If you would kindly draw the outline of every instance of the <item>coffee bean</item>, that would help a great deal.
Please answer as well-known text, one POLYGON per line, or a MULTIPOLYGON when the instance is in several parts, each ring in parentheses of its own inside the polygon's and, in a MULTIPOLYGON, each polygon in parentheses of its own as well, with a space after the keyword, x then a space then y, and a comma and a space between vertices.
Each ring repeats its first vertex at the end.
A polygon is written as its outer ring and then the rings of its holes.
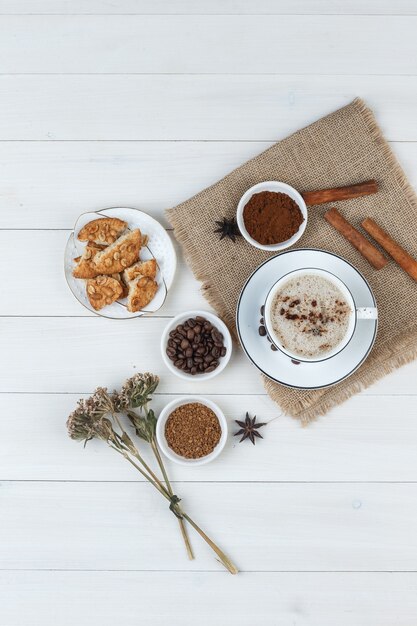
POLYGON ((266 330, 265 326, 261 325, 258 330, 260 336, 265 336, 266 334, 266 330))
POLYGON ((202 329, 201 325, 200 324, 196 324, 195 328, 194 326, 194 331, 196 334, 200 334, 202 329))
POLYGON ((196 316, 195 321, 203 324, 207 321, 204 317, 200 316, 196 316))
POLYGON ((220 355, 220 350, 216 347, 214 347, 211 351, 212 356, 217 359, 220 355))
POLYGON ((208 367, 205 371, 205 373, 209 373, 215 370, 216 368, 216 366, 212 365, 208 367))
POLYGON ((176 367, 181 368, 184 362, 182 359, 179 359, 175 361, 174 364, 176 367))
POLYGON ((189 341, 187 339, 183 339, 181 342, 180 347, 184 350, 186 350, 190 345, 189 341))
POLYGON ((194 363, 193 359, 192 358, 188 358, 187 361, 187 367, 191 369, 193 367, 194 363))
POLYGON ((223 336, 220 332, 215 329, 213 329, 211 333, 212 338, 214 343, 222 342, 223 338, 223 336))
POLYGON ((190 328, 194 328, 195 327, 197 323, 195 319, 191 318, 187 321, 187 323, 190 328))
POLYGON ((204 361, 203 357, 195 356, 194 358, 194 362, 197 363, 203 363, 204 361))
POLYGON ((185 356, 188 358, 193 356, 193 350, 190 346, 189 348, 187 348, 185 352, 185 356))
POLYGON ((198 371, 196 366, 193 366, 190 371, 191 375, 193 375, 197 374, 197 370, 198 371))
POLYGON ((193 341, 195 337, 195 331, 193 329, 189 329, 187 332, 187 338, 189 341, 193 341))
POLYGON ((207 354, 204 358, 204 362, 210 364, 214 359, 214 358, 211 354, 207 354))
POLYGON ((223 357, 226 355, 227 350, 225 346, 224 345, 221 349, 221 351, 220 356, 223 357))

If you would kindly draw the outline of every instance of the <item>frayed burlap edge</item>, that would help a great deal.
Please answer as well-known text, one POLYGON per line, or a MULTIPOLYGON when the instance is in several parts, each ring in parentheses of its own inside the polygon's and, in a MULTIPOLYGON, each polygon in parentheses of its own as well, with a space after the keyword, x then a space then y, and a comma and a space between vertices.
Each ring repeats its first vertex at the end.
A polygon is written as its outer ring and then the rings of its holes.
MULTIPOLYGON (((362 391, 393 371, 417 358, 417 326, 400 337, 396 336, 392 342, 388 341, 368 358, 366 368, 360 369, 349 378, 339 384, 336 392, 334 387, 325 388, 320 395, 306 391, 306 397, 295 403, 293 398, 286 400, 277 394, 275 388, 277 384, 263 375, 265 389, 269 395, 282 409, 284 413, 299 420, 306 425, 356 394, 362 391)), ((174 235, 181 245, 186 262, 191 268, 196 279, 202 282, 201 291, 206 299, 228 326, 236 339, 235 316, 228 312, 221 294, 206 273, 206 264, 196 248, 197 243, 190 238, 188 230, 182 226, 175 216, 175 208, 166 210, 167 217, 174 228, 174 235)), ((417 197, 399 163, 382 134, 371 111, 361 98, 355 98, 351 103, 357 109, 369 130, 373 139, 379 146, 392 171, 392 175, 410 206, 417 212, 417 197)), ((257 154, 249 163, 261 156, 257 154)), ((208 189, 218 184, 217 182, 208 189)))
POLYGON ((320 397, 310 395, 296 403, 291 399, 291 407, 287 406, 285 399, 278 398, 275 389, 276 383, 263 375, 264 386, 271 399, 279 403, 283 413, 301 421, 304 426, 330 411, 334 407, 347 400, 354 395, 364 390, 386 375, 417 358, 417 327, 411 331, 407 331, 402 338, 397 337, 392 346, 389 342, 383 347, 378 349, 378 354, 376 358, 369 357, 366 368, 359 370, 350 377, 338 384, 336 393, 333 386, 325 389, 320 397))

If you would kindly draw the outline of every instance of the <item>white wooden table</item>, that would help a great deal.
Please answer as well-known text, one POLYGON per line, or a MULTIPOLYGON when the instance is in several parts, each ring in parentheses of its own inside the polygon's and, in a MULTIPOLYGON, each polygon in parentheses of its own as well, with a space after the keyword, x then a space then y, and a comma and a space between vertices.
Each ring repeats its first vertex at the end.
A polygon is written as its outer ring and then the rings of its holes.
POLYGON ((196 391, 219 402, 231 422, 248 411, 266 421, 281 413, 265 394, 259 376, 238 350, 224 375, 196 386, 173 377, 164 368, 159 353, 159 336, 169 317, 191 307, 209 308, 180 256, 178 275, 165 307, 151 319, 118 322, 93 317, 76 302, 65 284, 62 267, 64 245, 77 215, 87 210, 116 205, 142 207, 167 225, 163 210, 192 195, 278 139, 359 96, 368 101, 412 182, 417 184, 417 2, 413 0, 154 0, 0 0, 0 286, 1 405, 0 424, 0 626, 224 625, 254 626, 415 626, 417 622, 417 363, 404 367, 306 429, 284 415, 265 429, 265 439, 255 447, 230 441, 219 462, 197 469, 170 467, 175 486, 194 515, 233 558, 243 572, 235 578, 224 572, 200 540, 192 536, 197 560, 187 562, 172 515, 147 484, 100 442, 90 442, 85 450, 67 438, 64 421, 79 397, 101 384, 113 388, 134 372, 149 370, 161 375, 156 409, 176 395, 196 391))

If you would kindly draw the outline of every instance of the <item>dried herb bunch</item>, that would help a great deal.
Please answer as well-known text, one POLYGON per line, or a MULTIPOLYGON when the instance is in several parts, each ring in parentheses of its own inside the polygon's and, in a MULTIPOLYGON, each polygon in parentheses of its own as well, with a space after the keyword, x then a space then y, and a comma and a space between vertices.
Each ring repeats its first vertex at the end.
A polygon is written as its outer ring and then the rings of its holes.
POLYGON ((173 491, 156 440, 156 425, 157 419, 153 410, 149 406, 160 379, 151 373, 138 374, 126 381, 119 392, 108 393, 107 389, 100 387, 87 399, 81 399, 72 414, 68 417, 67 424, 68 434, 72 439, 84 441, 84 445, 93 438, 98 438, 122 456, 153 485, 169 503, 169 508, 177 518, 189 558, 193 560, 194 556, 187 533, 186 522, 206 541, 216 554, 222 564, 234 575, 238 572, 235 565, 180 506, 180 499, 173 491), (143 458, 138 447, 124 427, 121 415, 126 416, 135 430, 137 438, 150 445, 158 466, 156 473, 143 458), (159 470, 163 477, 157 476, 159 470))

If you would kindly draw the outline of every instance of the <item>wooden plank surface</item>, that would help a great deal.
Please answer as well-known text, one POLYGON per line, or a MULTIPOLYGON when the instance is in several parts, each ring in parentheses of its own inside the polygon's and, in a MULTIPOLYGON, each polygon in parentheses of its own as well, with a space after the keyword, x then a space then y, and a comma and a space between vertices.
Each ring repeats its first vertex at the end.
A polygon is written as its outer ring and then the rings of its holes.
POLYGON ((217 14, 256 15, 260 14, 275 15, 295 14, 358 15, 364 14, 389 15, 416 15, 417 9, 414 0, 382 0, 260 0, 255 3, 251 0, 154 0, 150 2, 146 0, 93 0, 0 0, 0 14, 60 14, 64 15, 83 14, 91 15, 102 14, 114 15, 127 14, 139 15, 144 14, 179 14, 198 15, 217 14))
MULTIPOLYGON (((417 396, 382 395, 384 390, 381 386, 381 395, 372 394, 374 387, 365 395, 359 395, 331 411, 328 415, 307 428, 302 428, 298 421, 281 416, 281 411, 265 394, 253 395, 209 394, 208 397, 218 404, 224 412, 229 424, 229 440, 219 462, 191 469, 166 462, 173 481, 194 482, 308 482, 417 481, 415 454, 417 439, 417 424, 416 420, 417 396), (274 420, 261 430, 265 438, 254 447, 248 442, 239 443, 232 435, 238 429, 233 420, 243 418, 247 410, 261 421, 274 420)), ((67 417, 75 407, 80 394, 18 394, 1 393, 0 401, 0 480, 99 481, 136 481, 141 479, 131 467, 99 441, 90 441, 86 447, 67 438, 65 424, 67 417)), ((158 393, 154 398, 153 406, 157 412, 173 398, 172 394, 158 393)), ((146 458, 152 458, 146 445, 142 443, 141 450, 146 458)), ((201 394, 201 387, 197 385, 197 392, 201 394)))
MULTIPOLYGON (((176 483, 175 487, 185 509, 218 544, 225 548, 241 571, 415 571, 417 566, 417 541, 414 524, 417 513, 417 483, 335 483, 205 483, 176 483)), ((127 482, 5 482, 1 483, 1 567, 5 569, 59 569, 82 570, 89 569, 104 570, 189 570, 221 571, 221 567, 208 546, 192 533, 197 559, 187 561, 176 521, 163 498, 147 484, 127 482)))
MULTIPOLYGON (((137 371, 153 371, 160 374, 164 393, 194 393, 197 389, 202 393, 258 394, 264 392, 261 379, 257 371, 240 350, 234 350, 230 362, 220 377, 202 382, 187 381, 173 377, 163 364, 159 346, 161 333, 167 323, 168 319, 154 317, 115 322, 108 319, 96 317, 29 317, 6 317, 1 320, 0 331, 0 343, 3 353, 8 356, 0 361, 0 392, 56 392, 89 393, 98 385, 114 388, 137 371)), ((384 393, 405 394, 415 393, 415 374, 417 366, 415 362, 394 372, 372 387, 372 393, 384 393)))
POLYGON ((186 15, 93 15, 71 16, 49 15, 6 16, 0 16, 2 72, 9 73, 200 73, 223 73, 348 74, 388 74, 405 75, 415 73, 417 68, 414 39, 417 18, 413 16, 391 16, 279 15, 205 15, 202 29, 200 16, 186 15), (386 54, 386 39, 380 33, 389 29, 390 47, 396 54, 386 54), (311 37, 314 32, 314 44, 308 50, 299 42, 311 37), (262 56, 258 53, 262 44, 262 56))
MULTIPOLYGON (((202 141, 194 142, 100 141, 62 142, 0 141, 0 169, 2 180, 0 187, 0 228, 71 229, 78 215, 83 212, 116 205, 138 207, 148 212, 168 226, 163 210, 177 204, 212 184, 243 163, 272 145, 268 142, 222 141, 214 142, 202 141)), ((391 146, 401 163, 411 183, 417 187, 417 142, 393 142, 391 146)), ((32 232, 26 235, 53 248, 58 256, 67 235, 41 235, 32 232)), ((10 239, 13 234, 0 234, 1 248, 11 246, 10 239)), ((45 279, 49 281, 56 266, 45 265, 45 279)), ((33 246, 33 254, 42 255, 42 245, 33 246)), ((7 307, 10 303, 0 300, 0 307, 7 307)), ((228 133, 225 121, 222 132, 228 133)), ((205 132, 203 122, 199 131, 205 132)), ((56 304, 48 301, 48 307, 56 304)))
MULTIPOLYGON (((36 267, 37 279, 28 282, 28 259, 25 254, 14 265, 14 280, 10 282, 6 296, 0 300, 0 315, 15 316, 65 316, 90 317, 97 320, 97 316, 89 311, 74 298, 63 276, 63 255, 70 231, 52 230, 0 230, 0 246, 10 259, 16 255, 16 240, 24 250, 31 250, 31 267, 36 267), (25 284, 25 297, 22 297, 21 286, 25 284)), ((184 310, 184 305, 190 309, 209 308, 197 282, 180 254, 179 247, 170 231, 178 256, 177 272, 174 284, 163 306, 157 316, 170 317, 178 314, 184 310)), ((0 270, 0 280, 8 281, 10 270, 9 266, 2 266, 0 270)))
POLYGON ((261 621, 263 626, 289 625, 328 626, 414 626, 417 609, 416 591, 417 577, 415 573, 295 573, 289 572, 245 573, 237 577, 228 577, 224 573, 180 572, 74 572, 52 571, 32 572, 22 571, 0 572, 1 614, 6 626, 22 626, 20 606, 30 606, 31 625, 38 626, 69 626, 79 623, 113 626, 116 619, 126 626, 135 626, 143 616, 152 616, 152 626, 164 626, 168 623, 195 626, 196 615, 201 626, 226 623, 250 626, 261 621))
POLYGON ((154 626, 209 624, 284 626, 415 626, 417 554, 415 534, 417 470, 416 362, 400 369, 306 428, 284 415, 266 395, 259 375, 237 348, 225 373, 211 381, 196 384, 180 382, 165 370, 159 352, 159 336, 169 317, 189 307, 208 308, 192 275, 180 257, 176 282, 163 310, 153 319, 117 323, 91 316, 71 297, 62 273, 63 247, 76 217, 85 210, 120 205, 141 207, 164 223, 163 210, 186 199, 280 139, 361 95, 370 104, 412 184, 417 185, 417 129, 415 117, 417 59, 415 37, 417 5, 413 0, 198 0, 0 0, 0 247, 6 260, 0 267, 0 523, 0 626, 137 625, 138 621, 154 626), (230 426, 247 411, 270 423, 256 447, 230 439, 218 462, 197 469, 169 465, 176 491, 201 523, 245 571, 235 578, 225 574, 198 537, 192 537, 198 560, 187 562, 174 518, 158 495, 102 443, 93 441, 85 448, 66 437, 65 420, 78 398, 98 385, 116 386, 141 369, 159 372, 162 380, 153 404, 157 412, 176 394, 196 393, 213 398, 224 410, 230 426))
POLYGON ((225 140, 276 141, 361 96, 374 110, 387 139, 391 141, 416 141, 415 104, 417 90, 415 76, 348 75, 344 76, 290 75, 215 76, 210 75, 0 75, 0 140, 188 140, 225 140))

